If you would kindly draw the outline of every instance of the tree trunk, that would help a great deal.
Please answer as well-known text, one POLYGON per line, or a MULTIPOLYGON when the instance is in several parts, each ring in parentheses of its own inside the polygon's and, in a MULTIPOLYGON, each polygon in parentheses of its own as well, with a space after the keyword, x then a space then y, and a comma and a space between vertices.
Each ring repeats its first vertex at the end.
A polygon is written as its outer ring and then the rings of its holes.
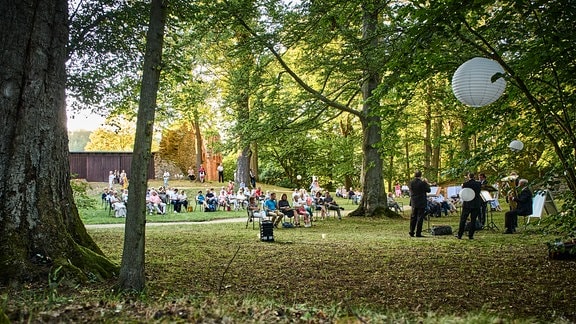
MULTIPOLYGON (((382 141, 381 132, 381 117, 375 112, 378 107, 378 102, 373 99, 373 93, 380 83, 380 77, 377 71, 377 67, 369 64, 364 72, 366 76, 366 80, 362 86, 363 102, 363 118, 360 119, 362 124, 363 134, 363 141, 362 148, 364 155, 362 168, 364 177, 362 186, 363 192, 362 198, 357 209, 349 214, 351 216, 361 216, 390 215, 393 213, 388 209, 383 177, 383 161, 377 146, 382 141)), ((370 3, 362 5, 363 15, 363 40, 371 43, 368 48, 377 46, 378 38, 373 36, 378 24, 378 14, 379 12, 377 3, 370 3)))
POLYGON ((251 143, 251 148, 250 167, 248 168, 252 169, 252 170, 257 182, 259 179, 258 174, 259 174, 258 153, 258 145, 256 141, 255 141, 251 143))
POLYGON ((87 233, 80 219, 73 198, 70 180, 66 123, 65 89, 66 77, 65 66, 68 29, 67 0, 38 1, 4 1, 0 12, 0 77, 1 87, 0 106, 2 110, 0 125, 3 133, 0 139, 0 282, 5 283, 14 283, 32 280, 45 281, 50 271, 62 266, 64 271, 59 272, 85 279, 89 273, 101 278, 111 277, 119 268, 105 258, 101 251, 87 233))
MULTIPOLYGON (((194 111, 194 120, 193 125, 195 134, 196 158, 195 172, 198 174, 198 171, 203 162, 202 158, 203 156, 203 144, 202 137, 200 129, 199 120, 199 116, 198 112, 195 108, 194 111)), ((199 181, 199 177, 195 178, 199 181)))
POLYGON ((147 168, 151 155, 151 149, 157 94, 159 82, 166 10, 166 6, 159 0, 152 0, 149 28, 147 34, 143 73, 135 141, 132 164, 132 177, 130 185, 130 193, 127 208, 128 212, 126 220, 124 245, 119 282, 120 290, 141 292, 145 286, 145 234, 146 212, 147 168))
POLYGON ((249 145, 243 148, 237 161, 237 178, 238 184, 243 181, 246 187, 251 187, 249 173, 250 165, 251 151, 249 145))
POLYGON ((427 177, 430 176, 431 162, 432 149, 431 138, 431 107, 429 103, 426 103, 425 112, 425 117, 424 124, 425 128, 424 147, 424 173, 427 177))
POLYGON ((442 118, 438 117, 434 119, 433 133, 432 138, 434 139, 432 149, 431 173, 432 180, 437 182, 439 179, 439 173, 441 165, 441 147, 442 139, 441 141, 442 131, 442 118))

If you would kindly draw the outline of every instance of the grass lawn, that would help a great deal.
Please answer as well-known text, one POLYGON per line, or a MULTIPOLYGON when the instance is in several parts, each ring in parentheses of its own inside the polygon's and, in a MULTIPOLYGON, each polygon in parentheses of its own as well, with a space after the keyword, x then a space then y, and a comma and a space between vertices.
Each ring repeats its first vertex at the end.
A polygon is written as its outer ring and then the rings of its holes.
MULTIPOLYGON (((9 291, 2 294, 4 309, 12 321, 115 322, 163 322, 270 323, 274 322, 351 323, 505 323, 568 323, 576 321, 575 261, 550 261, 545 244, 550 238, 526 230, 517 235, 504 235, 499 231, 484 230, 477 232, 475 241, 458 240, 452 236, 428 236, 424 238, 409 238, 408 233, 408 212, 402 219, 344 217, 341 222, 333 218, 316 222, 312 228, 279 229, 274 231, 275 243, 260 242, 257 230, 245 229, 245 223, 193 224, 166 226, 151 226, 146 229, 146 259, 147 291, 137 296, 123 296, 114 292, 114 281, 70 288, 64 281, 52 281, 51 288, 36 287, 26 291, 9 291)), ((120 263, 122 250, 123 228, 90 228, 89 233, 110 258, 120 263)), ((169 216, 176 220, 200 221, 208 213, 214 218, 244 217, 244 212, 202 213, 198 212, 169 216)), ((457 229, 458 215, 431 219, 431 224, 445 224, 457 229)), ((107 217, 80 211, 84 220, 107 217)), ((500 228, 503 224, 503 213, 495 213, 494 218, 500 228)), ((346 210, 352 210, 352 205, 344 204, 346 210)))

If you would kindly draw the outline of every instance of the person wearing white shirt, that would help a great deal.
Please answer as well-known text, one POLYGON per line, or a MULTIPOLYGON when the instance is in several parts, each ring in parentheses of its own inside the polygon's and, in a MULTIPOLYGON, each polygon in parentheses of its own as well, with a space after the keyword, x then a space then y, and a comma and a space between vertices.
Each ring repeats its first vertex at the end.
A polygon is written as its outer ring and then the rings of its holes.
POLYGON ((163 177, 164 187, 168 187, 168 182, 170 177, 170 173, 166 170, 163 174, 163 177))
POLYGON ((115 178, 114 172, 113 171, 109 171, 109 179, 108 177, 109 188, 112 189, 113 187, 114 182, 115 178))
POLYGON ((220 183, 224 183, 224 168, 222 164, 220 163, 217 168, 218 174, 218 182, 220 183))
POLYGON ((116 192, 114 192, 114 193, 110 198, 110 202, 115 212, 115 217, 126 217, 126 207, 124 203, 119 198, 116 192))

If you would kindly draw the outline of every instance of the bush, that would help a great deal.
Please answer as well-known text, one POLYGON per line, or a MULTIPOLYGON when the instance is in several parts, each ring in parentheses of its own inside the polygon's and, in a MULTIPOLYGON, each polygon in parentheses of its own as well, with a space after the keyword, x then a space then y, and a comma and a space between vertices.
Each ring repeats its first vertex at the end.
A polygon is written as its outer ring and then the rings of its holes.
POLYGON ((77 208, 86 209, 94 209, 97 205, 97 201, 88 195, 88 189, 91 189, 89 183, 82 179, 72 179, 70 183, 73 191, 74 200, 77 208))

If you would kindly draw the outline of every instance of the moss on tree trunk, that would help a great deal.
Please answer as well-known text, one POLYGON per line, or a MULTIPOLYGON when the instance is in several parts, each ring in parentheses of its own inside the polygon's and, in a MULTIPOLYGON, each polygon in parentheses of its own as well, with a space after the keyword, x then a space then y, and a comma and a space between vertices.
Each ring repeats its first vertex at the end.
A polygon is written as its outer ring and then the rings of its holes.
POLYGON ((66 77, 65 73, 66 45, 68 38, 67 0, 43 1, 10 1, 0 13, 0 38, 6 41, 0 43, 4 68, 0 70, 0 80, 7 80, 3 83, 1 103, 3 114, 0 123, 3 135, 0 139, 0 282, 15 284, 26 281, 46 281, 50 273, 57 267, 70 270, 65 272, 84 281, 91 274, 96 278, 108 278, 117 272, 118 267, 103 256, 101 251, 87 233, 80 219, 74 202, 70 181, 67 132, 65 126, 66 116, 65 93, 66 77))

